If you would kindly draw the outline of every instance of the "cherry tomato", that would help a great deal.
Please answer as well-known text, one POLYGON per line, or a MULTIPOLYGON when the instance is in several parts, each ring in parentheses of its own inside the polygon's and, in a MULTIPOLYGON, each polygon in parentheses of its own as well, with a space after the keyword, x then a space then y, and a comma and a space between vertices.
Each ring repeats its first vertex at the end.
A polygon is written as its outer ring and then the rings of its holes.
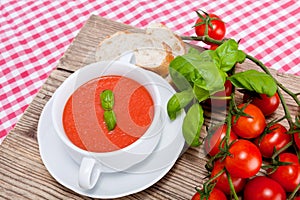
MULTIPOLYGON (((298 131, 294 133, 293 136, 294 141, 298 149, 300 149, 300 131, 299 133, 298 131)), ((295 122, 297 123, 300 123, 300 116, 299 117, 298 121, 299 119, 299 121, 295 122)), ((297 126, 295 126, 294 128, 296 131, 297 127, 297 126)))
MULTIPOLYGON (((209 24, 208 27, 208 36, 213 39, 217 40, 221 40, 224 38, 226 31, 225 23, 216 15, 214 14, 209 14, 208 16, 204 15, 202 15, 204 19, 203 21, 203 19, 199 17, 196 21, 195 28, 195 32, 197 36, 204 36, 205 32, 205 26, 206 28, 205 22, 207 19, 210 24, 211 22, 212 28, 209 24), (199 24, 201 25, 196 25, 199 24)), ((209 44, 211 43, 207 42, 205 43, 209 44)))
POLYGON ((213 97, 229 97, 231 95, 232 91, 232 83, 228 80, 226 80, 224 84, 225 90, 217 92, 214 94, 213 94, 211 98, 207 100, 208 104, 211 105, 212 108, 216 107, 217 109, 220 108, 226 108, 227 104, 230 101, 221 99, 216 99, 213 97))
POLYGON ((237 108, 241 109, 245 106, 246 106, 243 111, 245 113, 250 116, 239 116, 237 120, 236 121, 236 116, 233 116, 232 121, 232 128, 235 133, 240 137, 248 139, 258 137, 264 130, 266 126, 266 121, 264 116, 260 109, 254 105, 250 104, 246 105, 247 104, 240 104, 237 108))
POLYGON ((300 132, 297 132, 293 134, 294 139, 295 143, 299 150, 300 148, 300 132))
POLYGON ((219 45, 215 44, 211 44, 210 46, 210 50, 216 50, 217 49, 219 45))
POLYGON ((253 176, 259 171, 262 164, 262 157, 260 152, 257 146, 248 140, 240 139, 233 143, 229 149, 229 152, 231 155, 226 156, 225 161, 225 166, 228 171, 231 175, 233 177, 248 178, 253 176))
MULTIPOLYGON (((296 155, 292 153, 281 153, 279 156, 279 161, 284 162, 288 162, 291 164, 287 165, 283 165, 278 167, 274 173, 269 174, 269 177, 273 179, 279 183, 284 188, 286 192, 292 192, 297 186, 300 182, 300 170, 299 172, 300 167, 297 155, 296 155)), ((267 170, 268 174, 272 170, 267 170)))
MULTIPOLYGON (((227 126, 228 125, 224 124, 218 127, 210 134, 206 136, 204 143, 205 152, 209 154, 211 156, 213 156, 220 152, 220 151, 219 147, 222 140, 226 135, 227 126)), ((238 138, 237 137, 235 133, 231 130, 230 132, 229 143, 230 143, 238 138)), ((222 147, 224 147, 224 144, 222 144, 222 147)))
POLYGON ((280 184, 273 180, 267 177, 263 176, 257 176, 250 180, 246 185, 243 194, 244 198, 242 199, 247 200, 285 200, 286 198, 286 194, 284 190, 280 184))
MULTIPOLYGON (((231 191, 230 188, 228 181, 228 178, 226 172, 224 172, 216 179, 217 181, 215 187, 221 190, 226 194, 229 195, 231 191)), ((243 189, 246 182, 246 179, 242 178, 231 177, 232 182, 236 193, 240 192, 243 189)), ((214 161, 214 166, 212 171, 211 174, 211 178, 215 176, 217 174, 222 170, 224 169, 225 164, 223 161, 219 160, 218 159, 215 163, 214 161)))
MULTIPOLYGON (((216 188, 212 188, 214 189, 212 190, 208 199, 206 198, 203 199, 205 200, 227 200, 227 199, 224 193, 220 190, 216 188)), ((196 192, 193 196, 191 200, 200 200, 201 195, 199 194, 201 193, 196 192)))
POLYGON ((289 143, 291 140, 291 135, 286 133, 287 131, 287 129, 283 126, 280 124, 278 123, 273 125, 267 130, 270 130, 271 131, 261 137, 257 138, 256 141, 257 144, 261 152, 262 156, 268 158, 272 157, 274 149, 279 150, 289 143))
POLYGON ((261 109, 261 110, 265 116, 268 116, 272 114, 276 111, 279 106, 280 102, 280 99, 277 92, 271 97, 269 97, 265 94, 259 94, 259 96, 256 96, 252 98, 247 94, 245 94, 243 98, 244 100, 249 99, 251 99, 251 104, 255 105, 256 106, 261 109))

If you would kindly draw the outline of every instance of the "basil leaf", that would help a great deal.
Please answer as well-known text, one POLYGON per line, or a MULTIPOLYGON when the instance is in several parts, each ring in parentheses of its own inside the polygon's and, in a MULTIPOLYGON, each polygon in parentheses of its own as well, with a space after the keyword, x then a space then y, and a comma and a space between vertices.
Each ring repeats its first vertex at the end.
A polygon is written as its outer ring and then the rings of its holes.
POLYGON ((196 54, 200 54, 200 53, 196 48, 190 47, 188 51, 188 53, 193 54, 193 53, 196 54))
POLYGON ((169 66, 169 73, 173 81, 177 88, 181 91, 191 89, 191 85, 193 85, 191 76, 192 77, 195 76, 195 71, 194 67, 190 64, 188 62, 185 58, 183 54, 183 56, 178 56, 174 58, 171 62, 169 66))
POLYGON ((204 121, 203 110, 200 104, 196 103, 197 104, 193 104, 188 111, 184 119, 182 128, 183 132, 183 135, 187 144, 191 146, 198 146, 201 144, 199 140, 200 136, 200 132, 204 121))
POLYGON ((194 53, 189 53, 181 56, 177 56, 170 64, 170 69, 169 69, 171 77, 174 83, 178 89, 183 90, 189 89, 195 85, 211 92, 216 92, 224 89, 224 84, 226 77, 224 73, 220 73, 220 71, 213 61, 213 59, 208 51, 204 51, 198 54, 194 53))
POLYGON ((250 91, 253 91, 261 94, 265 94, 268 96, 272 96, 276 93, 277 89, 277 85, 273 78, 267 74, 254 70, 248 70, 243 72, 237 73, 233 75, 228 78, 232 83, 235 87, 246 89, 250 91))
POLYGON ((170 119, 172 120, 176 119, 177 114, 179 111, 190 103, 194 97, 192 90, 187 90, 180 92, 173 95, 169 100, 167 104, 167 112, 170 119))
POLYGON ((111 110, 113 108, 114 102, 114 95, 112 91, 110 90, 104 90, 100 95, 101 104, 103 109, 106 110, 111 110))
POLYGON ((210 52, 205 51, 198 55, 199 56, 200 64, 198 60, 191 60, 193 64, 198 71, 200 75, 200 77, 195 77, 194 81, 193 79, 194 84, 213 93, 224 89, 224 84, 226 77, 226 75, 218 69, 209 53, 210 52))
POLYGON ((210 94, 210 92, 206 90, 195 85, 193 89, 195 95, 199 102, 203 101, 209 98, 210 94))
POLYGON ((215 61, 217 66, 223 71, 226 72, 232 69, 235 64, 244 62, 246 55, 243 51, 239 50, 238 49, 238 44, 235 40, 231 39, 230 39, 226 41, 221 45, 214 51, 211 52, 212 56, 215 61))
POLYGON ((104 120, 109 131, 113 130, 115 128, 116 124, 116 118, 115 114, 113 110, 108 110, 110 111, 104 111, 104 120))

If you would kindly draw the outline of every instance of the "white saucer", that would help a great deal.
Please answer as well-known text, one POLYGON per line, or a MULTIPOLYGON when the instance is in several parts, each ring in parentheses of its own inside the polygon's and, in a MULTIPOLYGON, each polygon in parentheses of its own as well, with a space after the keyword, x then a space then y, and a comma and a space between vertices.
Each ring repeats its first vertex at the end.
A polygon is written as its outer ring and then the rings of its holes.
POLYGON ((52 124, 51 115, 52 97, 44 108, 41 114, 38 126, 37 135, 41 157, 44 164, 51 175, 61 184, 79 194, 94 198, 101 198, 105 199, 110 198, 117 198, 139 192, 151 186, 161 179, 173 166, 183 150, 185 142, 181 132, 182 122, 185 114, 184 112, 175 120, 171 122, 168 117, 166 111, 166 105, 169 99, 175 92, 173 88, 161 77, 151 72, 152 81, 158 86, 164 104, 162 105, 165 113, 166 121, 163 133, 160 142, 155 150, 147 159, 124 172, 112 173, 103 173, 97 184, 92 190, 84 190, 79 187, 78 182, 78 175, 79 167, 69 156, 65 150, 62 143, 56 134, 52 124))

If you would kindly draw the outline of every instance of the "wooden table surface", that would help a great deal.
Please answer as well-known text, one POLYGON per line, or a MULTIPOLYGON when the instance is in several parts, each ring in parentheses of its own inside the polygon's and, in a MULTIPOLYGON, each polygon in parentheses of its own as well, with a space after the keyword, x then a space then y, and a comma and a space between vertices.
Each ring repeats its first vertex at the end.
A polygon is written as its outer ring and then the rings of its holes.
MULTIPOLYGON (((115 22, 92 15, 81 30, 60 60, 57 67, 50 75, 45 83, 12 131, 9 134, 0 147, 0 199, 90 199, 90 198, 79 195, 58 183, 49 173, 46 169, 40 157, 37 139, 37 127, 40 114, 47 102, 61 83, 74 71, 88 64, 95 62, 94 54, 97 44, 107 36, 112 34, 120 30, 132 29, 133 27, 115 22)), ((190 199, 194 192, 194 187, 202 183, 202 179, 206 176, 206 171, 204 167, 206 159, 201 148, 190 148, 184 152, 167 175, 158 182, 149 188, 141 192, 124 197, 119 199, 190 199)), ((293 91, 299 90, 300 77, 283 74, 279 74, 275 71, 272 71, 273 75, 282 83, 289 83, 285 86, 293 91)), ((287 103, 291 109, 293 116, 300 110, 288 96, 287 103)), ((252 64, 246 63, 238 66, 238 70, 242 70, 252 68, 257 68, 252 64)), ((277 112, 277 116, 283 116, 283 111, 281 106, 277 112)))

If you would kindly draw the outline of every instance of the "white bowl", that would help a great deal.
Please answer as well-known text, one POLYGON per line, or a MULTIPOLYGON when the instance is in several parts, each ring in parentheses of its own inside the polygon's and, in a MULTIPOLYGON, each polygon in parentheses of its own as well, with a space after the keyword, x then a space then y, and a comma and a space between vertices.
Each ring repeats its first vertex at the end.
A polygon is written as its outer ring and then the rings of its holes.
POLYGON ((72 158, 76 162, 80 165, 79 180, 79 185, 84 189, 91 189, 96 183, 101 172, 110 172, 123 171, 142 161, 152 153, 160 139, 164 118, 161 111, 161 100, 158 88, 151 80, 148 73, 152 73, 136 66, 122 61, 103 61, 88 65, 78 70, 67 78, 56 91, 53 97, 52 116, 55 130, 72 158), (88 81, 106 75, 120 75, 135 80, 146 88, 150 94, 154 103, 154 110, 152 122, 146 131, 137 141, 126 147, 116 151, 99 153, 86 151, 76 146, 70 141, 65 133, 62 120, 64 108, 67 101, 76 89, 88 81))

